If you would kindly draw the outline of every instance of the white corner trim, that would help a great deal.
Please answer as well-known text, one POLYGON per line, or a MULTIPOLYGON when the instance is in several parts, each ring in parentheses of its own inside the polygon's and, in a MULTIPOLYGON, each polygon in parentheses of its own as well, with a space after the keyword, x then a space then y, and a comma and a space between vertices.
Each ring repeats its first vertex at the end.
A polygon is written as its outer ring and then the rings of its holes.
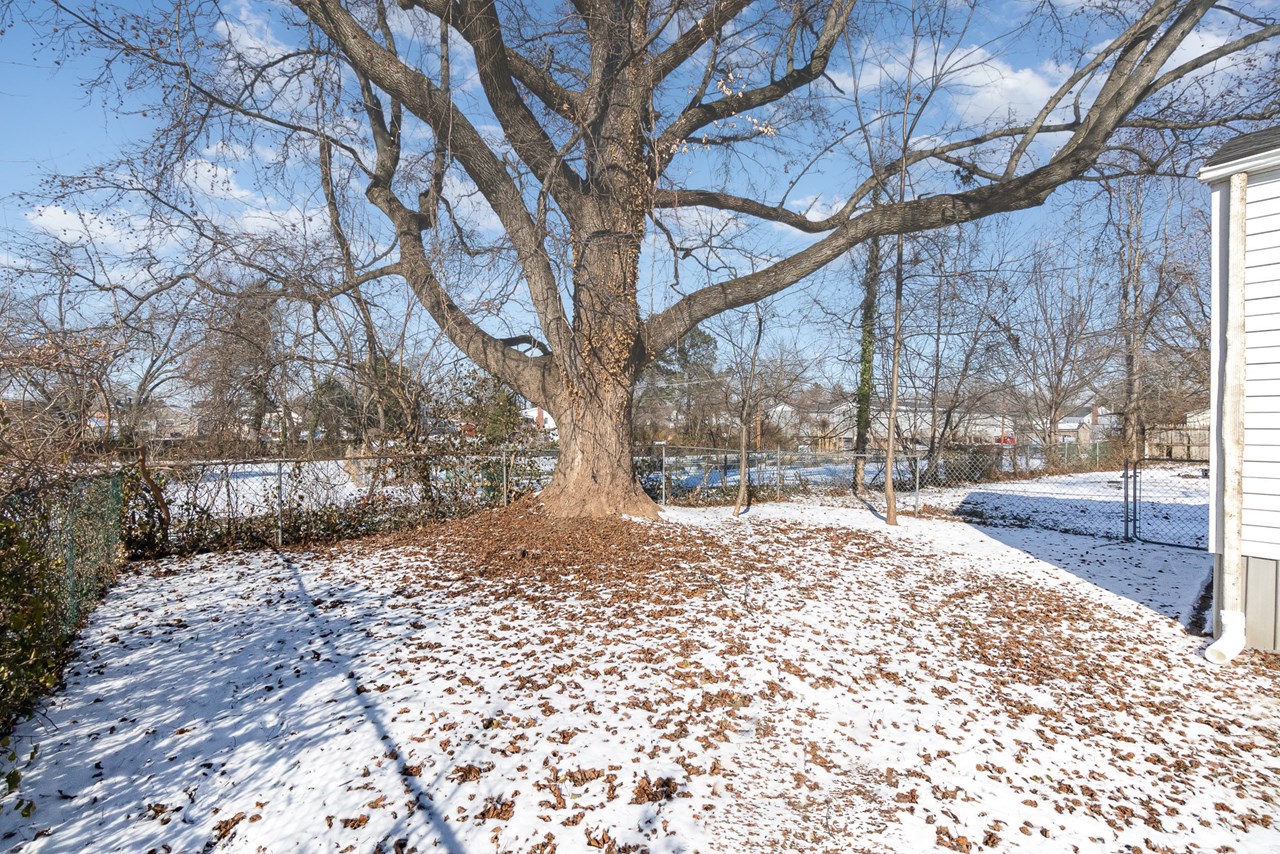
POLYGON ((1243 158, 1204 168, 1198 174, 1198 178, 1201 182, 1210 183, 1226 179, 1237 172, 1259 172, 1280 166, 1280 147, 1273 150, 1256 154, 1243 158))
POLYGON ((1223 551, 1221 563, 1222 595, 1218 606, 1222 612, 1245 611, 1244 567, 1245 561, 1242 551, 1243 479, 1246 360, 1245 345, 1245 304, 1244 291, 1248 173, 1238 171, 1231 175, 1227 211, 1226 291, 1220 306, 1225 309, 1224 343, 1219 434, 1223 453, 1221 478, 1217 484, 1221 490, 1223 551))

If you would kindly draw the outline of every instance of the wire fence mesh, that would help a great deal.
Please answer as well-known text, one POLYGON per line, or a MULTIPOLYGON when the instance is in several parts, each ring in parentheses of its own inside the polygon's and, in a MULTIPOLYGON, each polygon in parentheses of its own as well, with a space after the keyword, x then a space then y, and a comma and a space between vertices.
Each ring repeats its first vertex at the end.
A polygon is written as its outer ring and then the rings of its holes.
POLYGON ((491 454, 439 453, 387 456, 348 456, 336 459, 275 459, 153 462, 146 465, 146 478, 136 478, 128 492, 124 523, 126 541, 133 556, 192 552, 240 546, 324 541, 361 536, 461 515, 509 502, 541 487, 550 476, 556 458, 543 452, 522 449, 491 454))
MULTIPOLYGON (((556 466, 555 448, 517 448, 479 454, 453 449, 397 456, 349 456, 338 459, 237 460, 152 463, 150 467, 168 510, 168 519, 160 520, 145 488, 128 490, 125 537, 134 554, 195 551, 266 542, 276 544, 357 536, 459 515, 513 501, 546 485, 556 466)), ((1177 545, 1198 546, 1207 537, 1207 484, 1196 461, 1147 461, 1126 473, 1117 446, 1107 442, 1041 447, 990 445, 899 453, 892 468, 900 508, 991 524, 1028 526, 1116 539, 1132 535, 1177 545)), ((801 495, 857 495, 862 502, 882 507, 888 468, 884 454, 777 449, 748 451, 744 466, 736 450, 657 444, 635 448, 635 474, 654 499, 667 504, 732 503, 744 478, 755 500, 801 495)))
POLYGON ((10 494, 0 501, 0 733, 15 716, 55 684, 69 642, 84 616, 114 580, 120 562, 122 477, 117 473, 69 477, 42 486, 10 494))
MULTIPOLYGON (((114 473, 75 477, 7 497, 0 504, 3 568, 0 585, 0 724, 52 684, 66 643, 86 611, 112 580, 121 554, 141 556, 331 540, 382 532, 509 503, 546 485, 557 465, 556 449, 518 448, 478 454, 452 449, 424 453, 316 459, 216 460, 131 464, 114 473)), ((1106 442, 1045 448, 993 445, 898 454, 891 471, 902 509, 996 525, 1013 525, 1198 548, 1207 546, 1209 488, 1206 464, 1192 460, 1145 459, 1128 470, 1106 442)), ((635 449, 635 473, 655 500, 669 504, 731 503, 745 478, 756 500, 807 494, 854 495, 864 504, 882 508, 889 468, 882 453, 759 450, 748 452, 744 467, 736 450, 656 445, 635 449)))
POLYGON ((1133 469, 1131 513, 1131 536, 1146 542, 1206 550, 1208 543, 1209 464, 1207 460, 1176 460, 1147 458, 1137 462, 1133 469))

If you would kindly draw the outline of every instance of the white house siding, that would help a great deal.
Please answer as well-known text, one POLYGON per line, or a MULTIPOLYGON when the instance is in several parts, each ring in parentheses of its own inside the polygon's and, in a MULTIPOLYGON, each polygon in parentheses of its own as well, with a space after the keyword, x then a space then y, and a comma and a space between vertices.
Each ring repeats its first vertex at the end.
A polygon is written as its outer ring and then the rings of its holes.
MULTIPOLYGON (((1256 559, 1280 556, 1280 168, 1249 175, 1246 216, 1245 308, 1246 363, 1244 485, 1242 524, 1242 553, 1256 559)), ((1260 593, 1258 565, 1249 574, 1255 593, 1260 593)), ((1264 563, 1274 573, 1274 561, 1264 563)), ((1266 599, 1275 600, 1275 591, 1266 599)), ((1274 648, 1274 641, 1263 647, 1274 648)))
POLYGON ((1247 645, 1254 648, 1273 651, 1280 649, 1280 622, 1276 619, 1280 609, 1280 581, 1277 561, 1248 556, 1245 560, 1245 620, 1247 645))

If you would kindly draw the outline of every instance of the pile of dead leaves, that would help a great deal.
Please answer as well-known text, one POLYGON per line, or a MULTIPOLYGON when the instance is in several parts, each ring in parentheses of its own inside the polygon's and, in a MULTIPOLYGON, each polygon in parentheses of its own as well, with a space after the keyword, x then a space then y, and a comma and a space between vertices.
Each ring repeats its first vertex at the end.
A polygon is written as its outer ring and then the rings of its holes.
POLYGON ((454 581, 481 583, 492 592, 534 600, 546 598, 556 600, 582 592, 608 590, 614 603, 643 599, 646 603, 678 602, 741 582, 744 577, 771 574, 778 569, 775 558, 750 546, 670 523, 634 521, 622 518, 569 520, 547 516, 536 503, 529 501, 500 510, 492 510, 379 539, 380 544, 418 548, 430 555, 432 567, 456 574, 454 581))

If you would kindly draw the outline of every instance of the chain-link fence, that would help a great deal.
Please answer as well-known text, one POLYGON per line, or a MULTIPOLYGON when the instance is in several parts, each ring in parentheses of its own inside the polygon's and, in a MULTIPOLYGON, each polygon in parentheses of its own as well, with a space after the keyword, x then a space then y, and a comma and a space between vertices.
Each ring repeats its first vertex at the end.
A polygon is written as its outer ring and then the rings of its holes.
MULTIPOLYGON (((1104 536, 1123 537, 1125 519, 1123 481, 1117 450, 1108 442, 1067 444, 1047 448, 1006 445, 991 445, 942 449, 932 453, 904 452, 895 456, 893 479, 901 508, 998 524, 1024 525, 1104 536)), ((882 505, 887 469, 884 453, 793 451, 779 450, 749 452, 745 476, 758 498, 800 494, 857 494, 865 501, 882 505)), ((637 454, 637 469, 650 494, 663 503, 705 503, 732 499, 743 476, 738 452, 721 449, 655 445, 637 454)))
POLYGON ((68 643, 82 619, 114 579, 120 558, 121 476, 117 473, 65 479, 12 494, 0 501, 0 733, 12 719, 55 684, 68 643))
POLYGON ((1206 550, 1208 545, 1209 497, 1209 464, 1207 460, 1175 460, 1146 458, 1137 462, 1132 470, 1129 536, 1147 542, 1206 550))
MULTIPOLYGON (((358 536, 504 504, 546 485, 556 465, 556 450, 520 448, 473 455, 453 449, 393 457, 350 456, 339 459, 247 460, 151 463, 151 479, 158 489, 129 489, 126 538, 134 554, 199 551, 236 545, 298 542, 358 536), (168 518, 160 518, 154 492, 162 494, 168 518)), ((1103 537, 1152 536, 1162 542, 1195 545, 1207 530, 1207 488, 1187 489, 1189 477, 1175 476, 1179 488, 1162 498, 1151 491, 1174 475, 1152 474, 1154 461, 1148 461, 1142 491, 1123 470, 1117 448, 1109 442, 1042 447, 990 445, 897 454, 893 474, 900 508, 994 524, 1027 526, 1103 537), (1147 502, 1142 518, 1133 524, 1140 496, 1147 502), (1187 530, 1166 536, 1166 527, 1177 524, 1187 530)), ((883 453, 752 450, 743 468, 737 450, 656 444, 635 449, 635 470, 646 490, 661 504, 713 504, 733 501, 744 477, 756 501, 800 494, 856 495, 873 506, 882 506, 887 469, 883 453)))
MULTIPOLYGON (((336 459, 235 460, 152 463, 146 468, 150 484, 131 478, 125 536, 134 555, 198 551, 240 545, 295 542, 358 536, 504 504, 545 485, 556 465, 556 450, 520 448, 473 455, 453 449, 398 456, 352 456, 336 459)), ((998 445, 898 454, 893 470, 901 507, 996 523, 1031 525, 1106 536, 1123 534, 1123 492, 1112 449, 1106 442, 1041 449, 998 445)), ((866 502, 882 502, 887 470, 884 454, 774 450, 749 451, 744 471, 736 450, 658 444, 636 449, 635 468, 643 486, 660 503, 707 504, 732 501, 744 476, 756 500, 799 494, 859 494, 866 502)))
POLYGON ((554 453, 520 448, 488 454, 437 452, 392 456, 349 456, 337 459, 291 459, 154 462, 132 469, 124 522, 126 542, 133 556, 203 551, 233 547, 320 541, 356 537, 470 513, 482 508, 504 504, 543 486, 556 464, 554 453))
MULTIPOLYGON (((734 500, 744 475, 756 498, 769 498, 801 494, 833 494, 853 492, 884 493, 886 465, 884 455, 786 450, 749 451, 746 456, 745 474, 739 452, 735 450, 657 444, 636 451, 636 470, 644 487, 659 503, 702 504, 734 500)), ((899 456, 895 464, 895 486, 906 492, 915 491, 917 463, 914 458, 899 456)))
POLYGON ((926 469, 920 497, 922 510, 929 514, 950 515, 982 523, 1031 527, 1095 536, 1122 538, 1125 531, 1125 476, 1117 449, 1108 442, 1041 447, 983 446, 945 451, 933 464, 922 462, 926 469))
MULTIPOLYGON (((440 452, 407 456, 151 463, 152 477, 164 497, 169 519, 158 518, 156 503, 134 482, 126 520, 127 539, 135 554, 204 550, 238 544, 279 543, 357 536, 503 504, 545 486, 556 465, 555 449, 516 449, 484 454, 440 452)), ((1112 444, 1099 443, 1042 448, 987 445, 925 453, 901 453, 895 461, 894 481, 902 508, 998 524, 1024 525, 1106 537, 1127 536, 1126 522, 1136 510, 1126 508, 1124 475, 1112 444)), ((745 474, 756 500, 799 494, 857 494, 871 503, 883 502, 886 468, 883 454, 773 450, 749 452, 744 473, 736 450, 659 445, 636 449, 637 476, 655 499, 662 503, 705 504, 732 501, 745 474)), ((1187 534, 1161 539, 1194 544, 1206 512, 1207 492, 1182 489, 1162 504, 1187 506, 1147 510, 1138 531, 1159 536, 1161 514, 1186 521, 1187 534)))

